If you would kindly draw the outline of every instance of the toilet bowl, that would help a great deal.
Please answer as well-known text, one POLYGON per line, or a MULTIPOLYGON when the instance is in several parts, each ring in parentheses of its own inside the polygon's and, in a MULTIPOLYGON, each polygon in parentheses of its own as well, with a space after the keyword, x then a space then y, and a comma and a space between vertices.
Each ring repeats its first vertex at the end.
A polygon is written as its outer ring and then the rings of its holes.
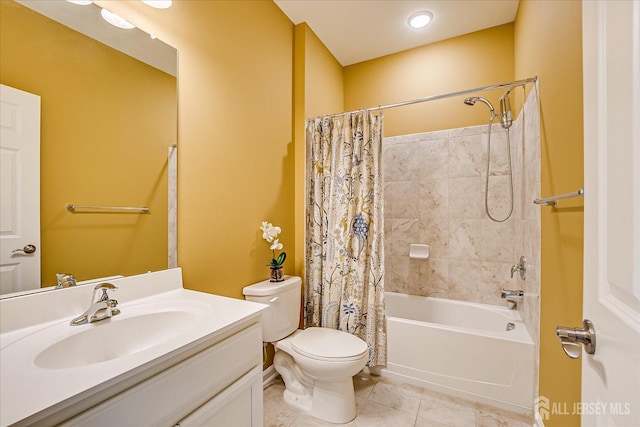
POLYGON ((284 395, 284 401, 291 406, 314 417, 333 423, 346 423, 356 417, 355 398, 353 383, 353 376, 363 369, 368 359, 368 349, 366 343, 357 337, 337 330, 316 327, 303 330, 298 330, 288 337, 275 343, 274 367, 283 378, 286 388, 284 395))
POLYGON ((263 342, 273 342, 276 350, 274 357, 274 368, 282 377, 285 383, 284 402, 302 412, 322 420, 333 423, 345 423, 351 421, 356 416, 353 376, 365 367, 369 357, 368 346, 364 341, 353 335, 340 331, 327 328, 312 327, 302 330, 297 329, 300 310, 301 279, 297 277, 287 277, 284 282, 276 283, 266 281, 245 287, 243 291, 245 299, 268 304, 269 308, 263 312, 262 326, 263 330, 263 342))

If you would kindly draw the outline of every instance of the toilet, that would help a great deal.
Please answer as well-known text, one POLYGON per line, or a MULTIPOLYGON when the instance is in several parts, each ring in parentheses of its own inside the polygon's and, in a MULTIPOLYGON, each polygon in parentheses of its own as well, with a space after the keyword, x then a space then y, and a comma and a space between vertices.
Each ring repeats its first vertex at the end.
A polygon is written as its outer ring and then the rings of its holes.
POLYGON ((246 300, 267 304, 270 306, 263 312, 262 323, 263 342, 272 342, 275 347, 274 366, 285 382, 284 400, 287 404, 304 413, 331 423, 347 423, 355 418, 356 412, 353 376, 364 368, 368 360, 368 346, 364 341, 353 335, 340 331, 327 328, 311 327, 304 330, 297 330, 300 317, 301 277, 287 276, 283 282, 272 282, 268 280, 245 287, 243 291, 246 300))

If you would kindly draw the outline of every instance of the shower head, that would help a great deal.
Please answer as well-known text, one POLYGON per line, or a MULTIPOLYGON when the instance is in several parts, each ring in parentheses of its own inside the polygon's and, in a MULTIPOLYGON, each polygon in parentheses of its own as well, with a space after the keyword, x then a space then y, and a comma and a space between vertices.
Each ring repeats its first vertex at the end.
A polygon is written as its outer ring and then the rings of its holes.
POLYGON ((468 97, 464 99, 464 103, 467 105, 471 106, 475 105, 475 103, 478 99, 478 97, 468 97))
POLYGON ((502 96, 499 101, 500 109, 500 115, 499 115, 502 127, 507 130, 511 127, 513 120, 511 108, 510 103, 509 95, 512 89, 513 88, 509 88, 502 96))
POLYGON ((467 105, 471 106, 475 105, 476 102, 479 101, 487 105, 490 110, 492 117, 492 119, 495 114, 493 106, 487 99, 480 97, 467 97, 469 98, 465 98, 464 103, 467 105))

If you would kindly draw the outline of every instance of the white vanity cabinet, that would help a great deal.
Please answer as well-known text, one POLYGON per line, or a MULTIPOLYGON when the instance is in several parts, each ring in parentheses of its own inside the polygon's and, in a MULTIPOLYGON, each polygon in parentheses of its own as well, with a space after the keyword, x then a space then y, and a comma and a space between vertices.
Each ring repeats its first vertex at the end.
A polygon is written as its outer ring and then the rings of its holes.
POLYGON ((70 325, 70 320, 85 309, 94 289, 91 285, 0 299, 0 427, 45 426, 113 426, 124 427, 171 426, 262 427, 262 353, 261 312, 268 306, 248 301, 183 289, 181 270, 177 268, 110 280, 117 289, 120 313, 110 318, 79 326, 70 325))
POLYGON ((262 426, 262 379, 261 326, 255 321, 249 325, 240 325, 239 331, 186 359, 62 423, 61 426, 179 426, 183 427, 202 426, 257 427, 262 426))
POLYGON ((175 425, 175 427, 216 426, 262 426, 262 371, 260 367, 256 367, 221 393, 210 400, 175 425))

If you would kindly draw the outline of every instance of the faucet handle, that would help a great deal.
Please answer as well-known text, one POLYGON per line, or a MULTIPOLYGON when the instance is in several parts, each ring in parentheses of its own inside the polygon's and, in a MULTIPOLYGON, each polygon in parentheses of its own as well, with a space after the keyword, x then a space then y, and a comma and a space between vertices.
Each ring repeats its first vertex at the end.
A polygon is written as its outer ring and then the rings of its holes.
POLYGON ((92 303, 97 302, 109 301, 110 299, 107 292, 110 290, 115 290, 118 288, 112 284, 104 282, 99 284, 94 287, 94 291, 92 299, 92 303), (100 291, 103 293, 96 299, 97 296, 100 291))
POLYGON ((520 270, 519 266, 515 264, 513 265, 512 265, 511 269, 510 273, 511 271, 510 277, 513 278, 515 272, 520 270))
POLYGON ((526 258, 523 256, 521 256, 518 264, 516 264, 512 265, 511 270, 511 278, 513 278, 515 272, 518 271, 520 272, 520 276, 522 280, 526 280, 526 258))
POLYGON ((106 289, 113 290, 117 289, 118 288, 114 285, 110 283, 105 282, 99 284, 94 287, 94 290, 99 290, 103 289, 108 290, 106 289))

